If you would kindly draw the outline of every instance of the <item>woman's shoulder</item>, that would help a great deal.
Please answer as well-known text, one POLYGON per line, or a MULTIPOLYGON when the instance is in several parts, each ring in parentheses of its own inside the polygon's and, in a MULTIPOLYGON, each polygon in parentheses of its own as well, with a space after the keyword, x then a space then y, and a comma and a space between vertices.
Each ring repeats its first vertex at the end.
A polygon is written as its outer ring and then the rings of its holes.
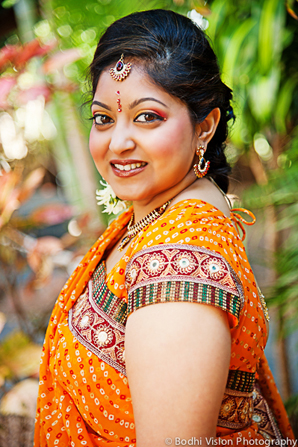
POLYGON ((228 312, 229 316, 230 328, 238 326, 240 317, 247 307, 253 305, 257 310, 259 306, 258 294, 253 273, 247 258, 243 244, 233 225, 232 221, 212 205, 200 200, 188 199, 175 204, 162 216, 143 231, 133 243, 133 252, 127 257, 126 274, 126 287, 129 297, 128 315, 140 307, 159 302, 181 300, 209 304, 219 307, 228 312))
POLYGON ((224 216, 230 217, 230 203, 226 195, 212 178, 208 179, 204 178, 203 179, 199 179, 177 195, 172 202, 173 205, 184 201, 195 201, 195 200, 207 203, 212 204, 212 207, 222 212, 224 216))
POLYGON ((131 264, 132 260, 139 256, 147 253, 162 252, 173 250, 177 252, 188 250, 190 252, 200 252, 225 258, 228 262, 236 259, 232 256, 235 250, 240 253, 245 251, 241 240, 234 227, 230 218, 226 216, 214 206, 204 201, 196 199, 187 199, 179 202, 171 206, 166 212, 150 225, 142 230, 131 245, 132 249, 127 258, 128 264, 131 264))
POLYGON ((129 313, 147 304, 148 298, 151 304, 163 300, 173 301, 178 300, 194 302, 201 302, 223 308, 231 314, 231 327, 237 326, 239 319, 239 314, 244 302, 244 293, 242 284, 229 253, 226 232, 234 228, 229 219, 220 211, 211 205, 200 200, 185 200, 175 204, 160 218, 144 230, 134 242, 134 252, 128 262, 126 270, 126 287, 130 298, 129 313), (221 230, 226 225, 231 225, 223 234, 221 230))
POLYGON ((132 257, 141 250, 161 244, 185 244, 204 247, 209 250, 222 251, 231 244, 238 246, 238 241, 241 242, 230 218, 224 215, 223 212, 207 202, 197 199, 187 199, 174 204, 158 219, 148 227, 141 231, 138 237, 133 244, 132 257))

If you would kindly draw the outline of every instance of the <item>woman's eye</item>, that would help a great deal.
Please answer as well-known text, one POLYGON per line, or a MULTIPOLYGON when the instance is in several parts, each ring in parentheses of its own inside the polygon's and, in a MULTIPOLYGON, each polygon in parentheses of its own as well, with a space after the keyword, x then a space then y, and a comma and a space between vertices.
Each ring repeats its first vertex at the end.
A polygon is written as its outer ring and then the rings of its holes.
POLYGON ((109 117, 109 116, 102 114, 95 114, 92 118, 96 126, 97 125, 102 125, 109 124, 113 122, 112 118, 109 117))
POLYGON ((136 117, 134 121, 144 123, 158 121, 164 121, 165 119, 159 115, 154 113, 142 113, 136 117))

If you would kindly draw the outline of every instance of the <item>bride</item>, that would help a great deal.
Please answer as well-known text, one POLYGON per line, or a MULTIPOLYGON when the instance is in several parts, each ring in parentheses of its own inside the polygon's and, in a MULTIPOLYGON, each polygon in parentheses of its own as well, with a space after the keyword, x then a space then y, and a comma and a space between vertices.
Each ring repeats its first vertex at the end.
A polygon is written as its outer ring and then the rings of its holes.
POLYGON ((101 37, 90 68, 93 90, 91 109, 93 124, 90 136, 90 150, 97 169, 119 199, 133 203, 108 228, 90 250, 65 285, 56 303, 47 332, 41 361, 40 390, 36 423, 35 446, 68 446, 157 447, 167 445, 207 445, 218 442, 245 445, 253 439, 256 444, 284 438, 294 439, 283 405, 264 355, 267 338, 269 317, 264 299, 258 289, 243 246, 245 220, 237 212, 230 209, 227 197, 229 167, 224 154, 229 119, 233 116, 231 105, 232 91, 221 81, 216 57, 203 31, 185 17, 170 11, 154 10, 129 15, 113 23, 101 37))

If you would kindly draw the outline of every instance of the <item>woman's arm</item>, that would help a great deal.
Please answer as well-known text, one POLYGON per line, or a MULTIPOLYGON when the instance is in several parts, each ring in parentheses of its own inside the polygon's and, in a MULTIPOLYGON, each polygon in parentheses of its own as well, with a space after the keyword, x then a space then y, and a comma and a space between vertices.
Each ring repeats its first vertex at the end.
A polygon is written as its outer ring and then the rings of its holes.
POLYGON ((180 303, 162 303, 141 308, 129 316, 126 328, 126 364, 129 384, 131 392, 136 427, 137 447, 164 447, 166 438, 172 438, 172 445, 175 445, 175 437, 188 440, 193 437, 202 438, 202 445, 205 445, 205 438, 215 436, 218 416, 227 380, 231 350, 231 338, 227 317, 224 311, 209 305, 178 302, 180 303))

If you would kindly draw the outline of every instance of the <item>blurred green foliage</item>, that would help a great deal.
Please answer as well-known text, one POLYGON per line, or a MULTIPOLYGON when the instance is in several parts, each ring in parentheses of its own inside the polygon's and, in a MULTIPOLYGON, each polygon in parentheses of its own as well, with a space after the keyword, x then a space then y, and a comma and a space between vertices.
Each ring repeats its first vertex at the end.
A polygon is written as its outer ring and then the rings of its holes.
POLYGON ((298 129, 296 126, 293 137, 290 141, 286 150, 280 155, 281 159, 281 166, 277 169, 273 170, 268 173, 268 183, 265 185, 255 185, 248 190, 244 195, 244 200, 248 207, 256 209, 265 210, 269 207, 274 207, 276 218, 276 230, 279 235, 279 243, 276 250, 275 257, 275 269, 277 279, 270 292, 270 304, 278 306, 280 314, 285 323, 282 327, 283 332, 281 336, 286 336, 290 333, 297 330, 298 314, 298 230, 298 129))
MULTIPOLYGON (((298 117, 298 24, 294 9, 298 3, 279 0, 255 0, 248 2, 241 0, 237 2, 221 0, 208 1, 210 8, 208 32, 222 68, 222 78, 233 89, 235 114, 237 118, 231 132, 229 153, 230 161, 234 164, 244 156, 255 178, 255 185, 245 192, 243 199, 244 205, 255 210, 262 210, 266 215, 266 210, 273 207, 276 243, 275 262, 275 273, 276 281, 269 292, 269 303, 279 306, 280 316, 286 322, 282 326, 283 336, 297 328, 298 316, 298 281, 297 277, 298 259, 298 191, 298 133, 297 129, 298 117)), ((264 257, 268 254, 264 249, 264 257)))
POLYGON ((95 49, 100 36, 109 25, 116 20, 124 16, 134 12, 146 9, 163 8, 167 8, 173 2, 168 0, 152 0, 146 1, 132 0, 128 1, 124 0, 90 0, 84 3, 78 0, 69 0, 66 2, 62 0, 52 0, 45 5, 46 15, 50 22, 52 29, 55 29, 60 43, 60 48, 63 49, 77 47, 81 52, 82 58, 75 64, 65 67, 65 74, 76 82, 81 81, 81 88, 83 92, 87 91, 88 87, 85 81, 89 65, 92 60, 95 49))
POLYGON ((247 150, 254 145, 254 140, 257 133, 263 134, 269 145, 260 145, 254 148, 264 163, 268 162, 273 155, 271 150, 273 135, 277 133, 283 135, 293 128, 293 119, 297 121, 298 107, 298 96, 296 88, 298 82, 297 21, 289 15, 284 0, 238 1, 238 2, 219 0, 214 0, 211 4, 212 12, 209 19, 210 25, 207 31, 213 42, 215 50, 220 62, 223 80, 233 89, 236 113, 241 118, 236 120, 231 137, 232 142, 238 150, 242 148, 247 150))

